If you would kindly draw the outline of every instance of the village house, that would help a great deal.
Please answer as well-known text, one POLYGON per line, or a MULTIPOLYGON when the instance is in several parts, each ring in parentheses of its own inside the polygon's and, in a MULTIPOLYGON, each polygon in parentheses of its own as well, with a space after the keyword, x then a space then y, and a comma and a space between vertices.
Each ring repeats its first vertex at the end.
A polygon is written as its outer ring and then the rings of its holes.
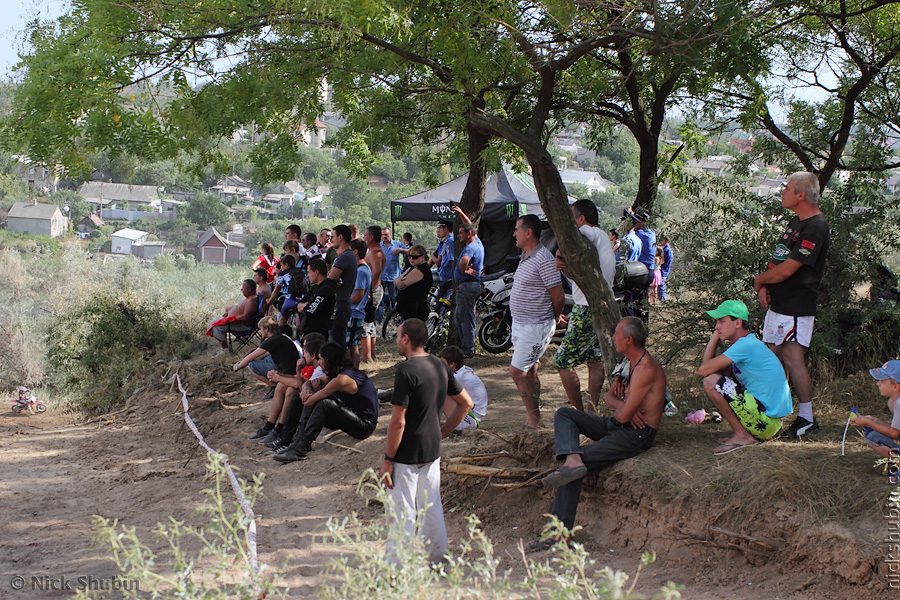
POLYGON ((7 228, 11 232, 29 235, 43 235, 51 237, 59 237, 65 232, 67 225, 67 220, 58 206, 49 204, 40 204, 35 201, 30 203, 18 202, 13 205, 8 214, 7 228))
POLYGON ((115 254, 131 254, 133 245, 146 241, 149 234, 142 231, 128 228, 124 228, 115 232, 111 235, 111 252, 115 254))
POLYGON ((244 258, 246 251, 244 244, 229 241, 224 237, 214 228, 210 228, 200 236, 197 245, 199 252, 199 261, 214 264, 221 264, 240 261, 244 258))

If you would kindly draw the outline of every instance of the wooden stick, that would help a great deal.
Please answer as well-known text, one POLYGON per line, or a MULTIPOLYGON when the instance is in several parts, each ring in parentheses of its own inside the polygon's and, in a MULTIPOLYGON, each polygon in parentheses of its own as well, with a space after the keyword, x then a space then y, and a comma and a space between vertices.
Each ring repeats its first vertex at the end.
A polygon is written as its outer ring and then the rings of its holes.
POLYGON ((360 454, 364 454, 364 452, 358 449, 333 442, 329 440, 326 440, 325 443, 335 446, 339 448, 351 451, 360 454))
POLYGON ((544 471, 541 469, 518 467, 513 467, 497 468, 474 465, 470 465, 463 463, 450 463, 446 465, 446 471, 460 475, 484 477, 513 478, 517 479, 533 477, 536 474, 544 471))
POLYGON ((529 485, 541 479, 555 470, 555 468, 551 468, 540 473, 521 483, 513 485, 507 489, 507 493, 521 488, 529 485))
POLYGON ((769 550, 775 550, 774 546, 770 543, 766 541, 743 534, 724 529, 720 527, 710 526, 709 531, 713 533, 717 533, 736 538, 759 545, 769 550))
POLYGON ((445 462, 448 464, 451 463, 465 463, 474 460, 485 460, 505 457, 509 456, 509 452, 504 450, 499 452, 486 454, 474 455, 467 455, 448 458, 445 462))

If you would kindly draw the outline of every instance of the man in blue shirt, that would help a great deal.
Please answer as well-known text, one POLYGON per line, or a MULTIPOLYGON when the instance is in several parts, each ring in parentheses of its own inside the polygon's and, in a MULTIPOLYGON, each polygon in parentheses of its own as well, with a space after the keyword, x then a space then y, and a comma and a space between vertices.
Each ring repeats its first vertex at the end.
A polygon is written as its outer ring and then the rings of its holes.
MULTIPOLYGON (((454 237, 450 231, 450 224, 442 221, 438 223, 436 230, 438 241, 437 249, 432 253, 429 263, 437 269, 438 297, 451 299, 453 290, 454 252, 454 237)), ((440 314, 443 310, 444 304, 439 304, 437 309, 440 314)))
POLYGON ((729 453, 773 437, 781 430, 783 417, 792 413, 792 400, 784 368, 776 355, 761 341, 747 330, 748 309, 742 301, 726 300, 707 314, 716 320, 715 329, 706 347, 699 373, 704 379, 704 388, 709 398, 732 428, 734 433, 731 437, 720 439, 714 454, 719 455, 729 453), (715 354, 721 340, 731 344, 721 355, 715 354))
MULTIPOLYGON (((649 289, 626 289, 623 293, 623 302, 626 315, 640 318, 646 325, 648 320, 646 304, 649 289)), ((626 261, 640 261, 643 251, 643 242, 638 233, 643 224, 640 217, 630 210, 626 208, 625 213, 632 219, 632 227, 625 238, 625 244, 627 248, 626 261)))
POLYGON ((667 301, 666 290, 666 281, 671 269, 673 262, 673 252, 667 236, 660 236, 659 241, 659 246, 662 250, 662 261, 660 265, 662 281, 658 288, 658 297, 660 301, 667 301))
POLYGON ((453 278, 456 283, 456 289, 454 321, 460 336, 460 346, 463 351, 465 358, 475 357, 475 308, 477 300, 481 293, 481 275, 484 259, 484 246, 476 234, 477 230, 471 221, 458 205, 453 205, 453 210, 459 215, 462 222, 457 233, 458 238, 464 246, 461 252, 453 273, 453 278))
POLYGON ((382 228, 381 247, 385 256, 386 262, 381 275, 381 283, 384 293, 382 303, 385 313, 395 305, 397 292, 393 282, 395 278, 401 274, 400 263, 400 251, 403 247, 402 243, 392 239, 392 230, 388 227, 382 228))
POLYGON ((352 293, 350 297, 351 307, 351 315, 347 328, 347 345, 349 349, 353 368, 358 370, 360 362, 360 343, 363 331, 366 308, 371 291, 372 273, 370 268, 365 261, 367 250, 366 242, 358 238, 350 241, 350 246, 357 259, 357 273, 352 293))

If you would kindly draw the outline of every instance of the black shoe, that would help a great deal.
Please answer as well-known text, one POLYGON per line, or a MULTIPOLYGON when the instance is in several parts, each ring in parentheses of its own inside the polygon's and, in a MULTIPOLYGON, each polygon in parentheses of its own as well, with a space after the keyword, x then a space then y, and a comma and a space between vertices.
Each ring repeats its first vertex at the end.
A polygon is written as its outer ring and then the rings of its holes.
POLYGON ((302 441, 299 443, 293 443, 283 452, 275 454, 271 457, 276 461, 284 463, 306 460, 311 449, 309 442, 302 441))
POLYGON ((469 359, 475 358, 477 356, 475 352, 471 352, 469 353, 465 353, 463 354, 464 358, 469 359))
POLYGON ((260 440, 260 444, 268 448, 273 448, 277 445, 287 446, 290 442, 286 443, 283 440, 282 433, 280 432, 270 440, 268 436, 262 440, 260 440))
POLYGON ((264 445, 271 443, 280 438, 281 432, 275 429, 271 429, 265 437, 259 440, 259 444, 264 445))
POLYGON ((269 456, 282 453, 289 448, 289 444, 278 438, 273 446, 269 446, 270 449, 265 452, 265 455, 269 455, 269 456))
POLYGON ((786 439, 798 439, 819 429, 819 425, 816 420, 810 421, 802 417, 798 416, 796 420, 786 429, 779 434, 779 438, 786 439))
POLYGON ((271 399, 274 397, 275 389, 275 387, 270 387, 268 392, 266 394, 262 399, 262 400, 266 400, 271 399))
POLYGON ((247 439, 250 440, 258 440, 266 437, 272 431, 275 429, 267 429, 266 427, 262 427, 252 436, 247 439))

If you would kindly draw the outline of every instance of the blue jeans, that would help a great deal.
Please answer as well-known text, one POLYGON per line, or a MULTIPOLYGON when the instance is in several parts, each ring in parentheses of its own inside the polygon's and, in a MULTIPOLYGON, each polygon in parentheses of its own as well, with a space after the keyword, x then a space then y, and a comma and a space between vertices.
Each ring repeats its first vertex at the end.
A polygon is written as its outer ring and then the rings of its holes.
MULTIPOLYGON (((554 416, 554 432, 557 460, 564 460, 568 454, 580 454, 585 465, 590 470, 597 470, 614 463, 637 455, 651 447, 657 431, 651 427, 636 430, 629 425, 622 425, 610 417, 604 417, 583 412, 571 407, 564 407, 557 410, 554 416), (581 434, 595 441, 587 446, 581 447, 578 440, 581 434)), ((583 477, 564 486, 558 487, 551 512, 559 518, 568 529, 573 528, 583 482, 583 477)))
POLYGON ((376 312, 376 320, 383 320, 383 315, 395 306, 396 302, 397 292, 396 288, 392 280, 388 281, 382 280, 381 284, 384 294, 381 303, 376 312))
POLYGON ((668 274, 663 274, 661 283, 658 287, 658 299, 661 301, 667 301, 666 290, 666 281, 668 274))
POLYGON ((277 370, 277 367, 271 355, 268 355, 263 358, 249 362, 247 366, 252 372, 263 377, 265 377, 270 370, 277 370))
POLYGON ((456 304, 454 312, 454 322, 459 333, 461 348, 464 354, 472 354, 475 350, 475 307, 482 290, 480 282, 476 281, 465 281, 457 284, 457 288, 455 300, 456 304))

